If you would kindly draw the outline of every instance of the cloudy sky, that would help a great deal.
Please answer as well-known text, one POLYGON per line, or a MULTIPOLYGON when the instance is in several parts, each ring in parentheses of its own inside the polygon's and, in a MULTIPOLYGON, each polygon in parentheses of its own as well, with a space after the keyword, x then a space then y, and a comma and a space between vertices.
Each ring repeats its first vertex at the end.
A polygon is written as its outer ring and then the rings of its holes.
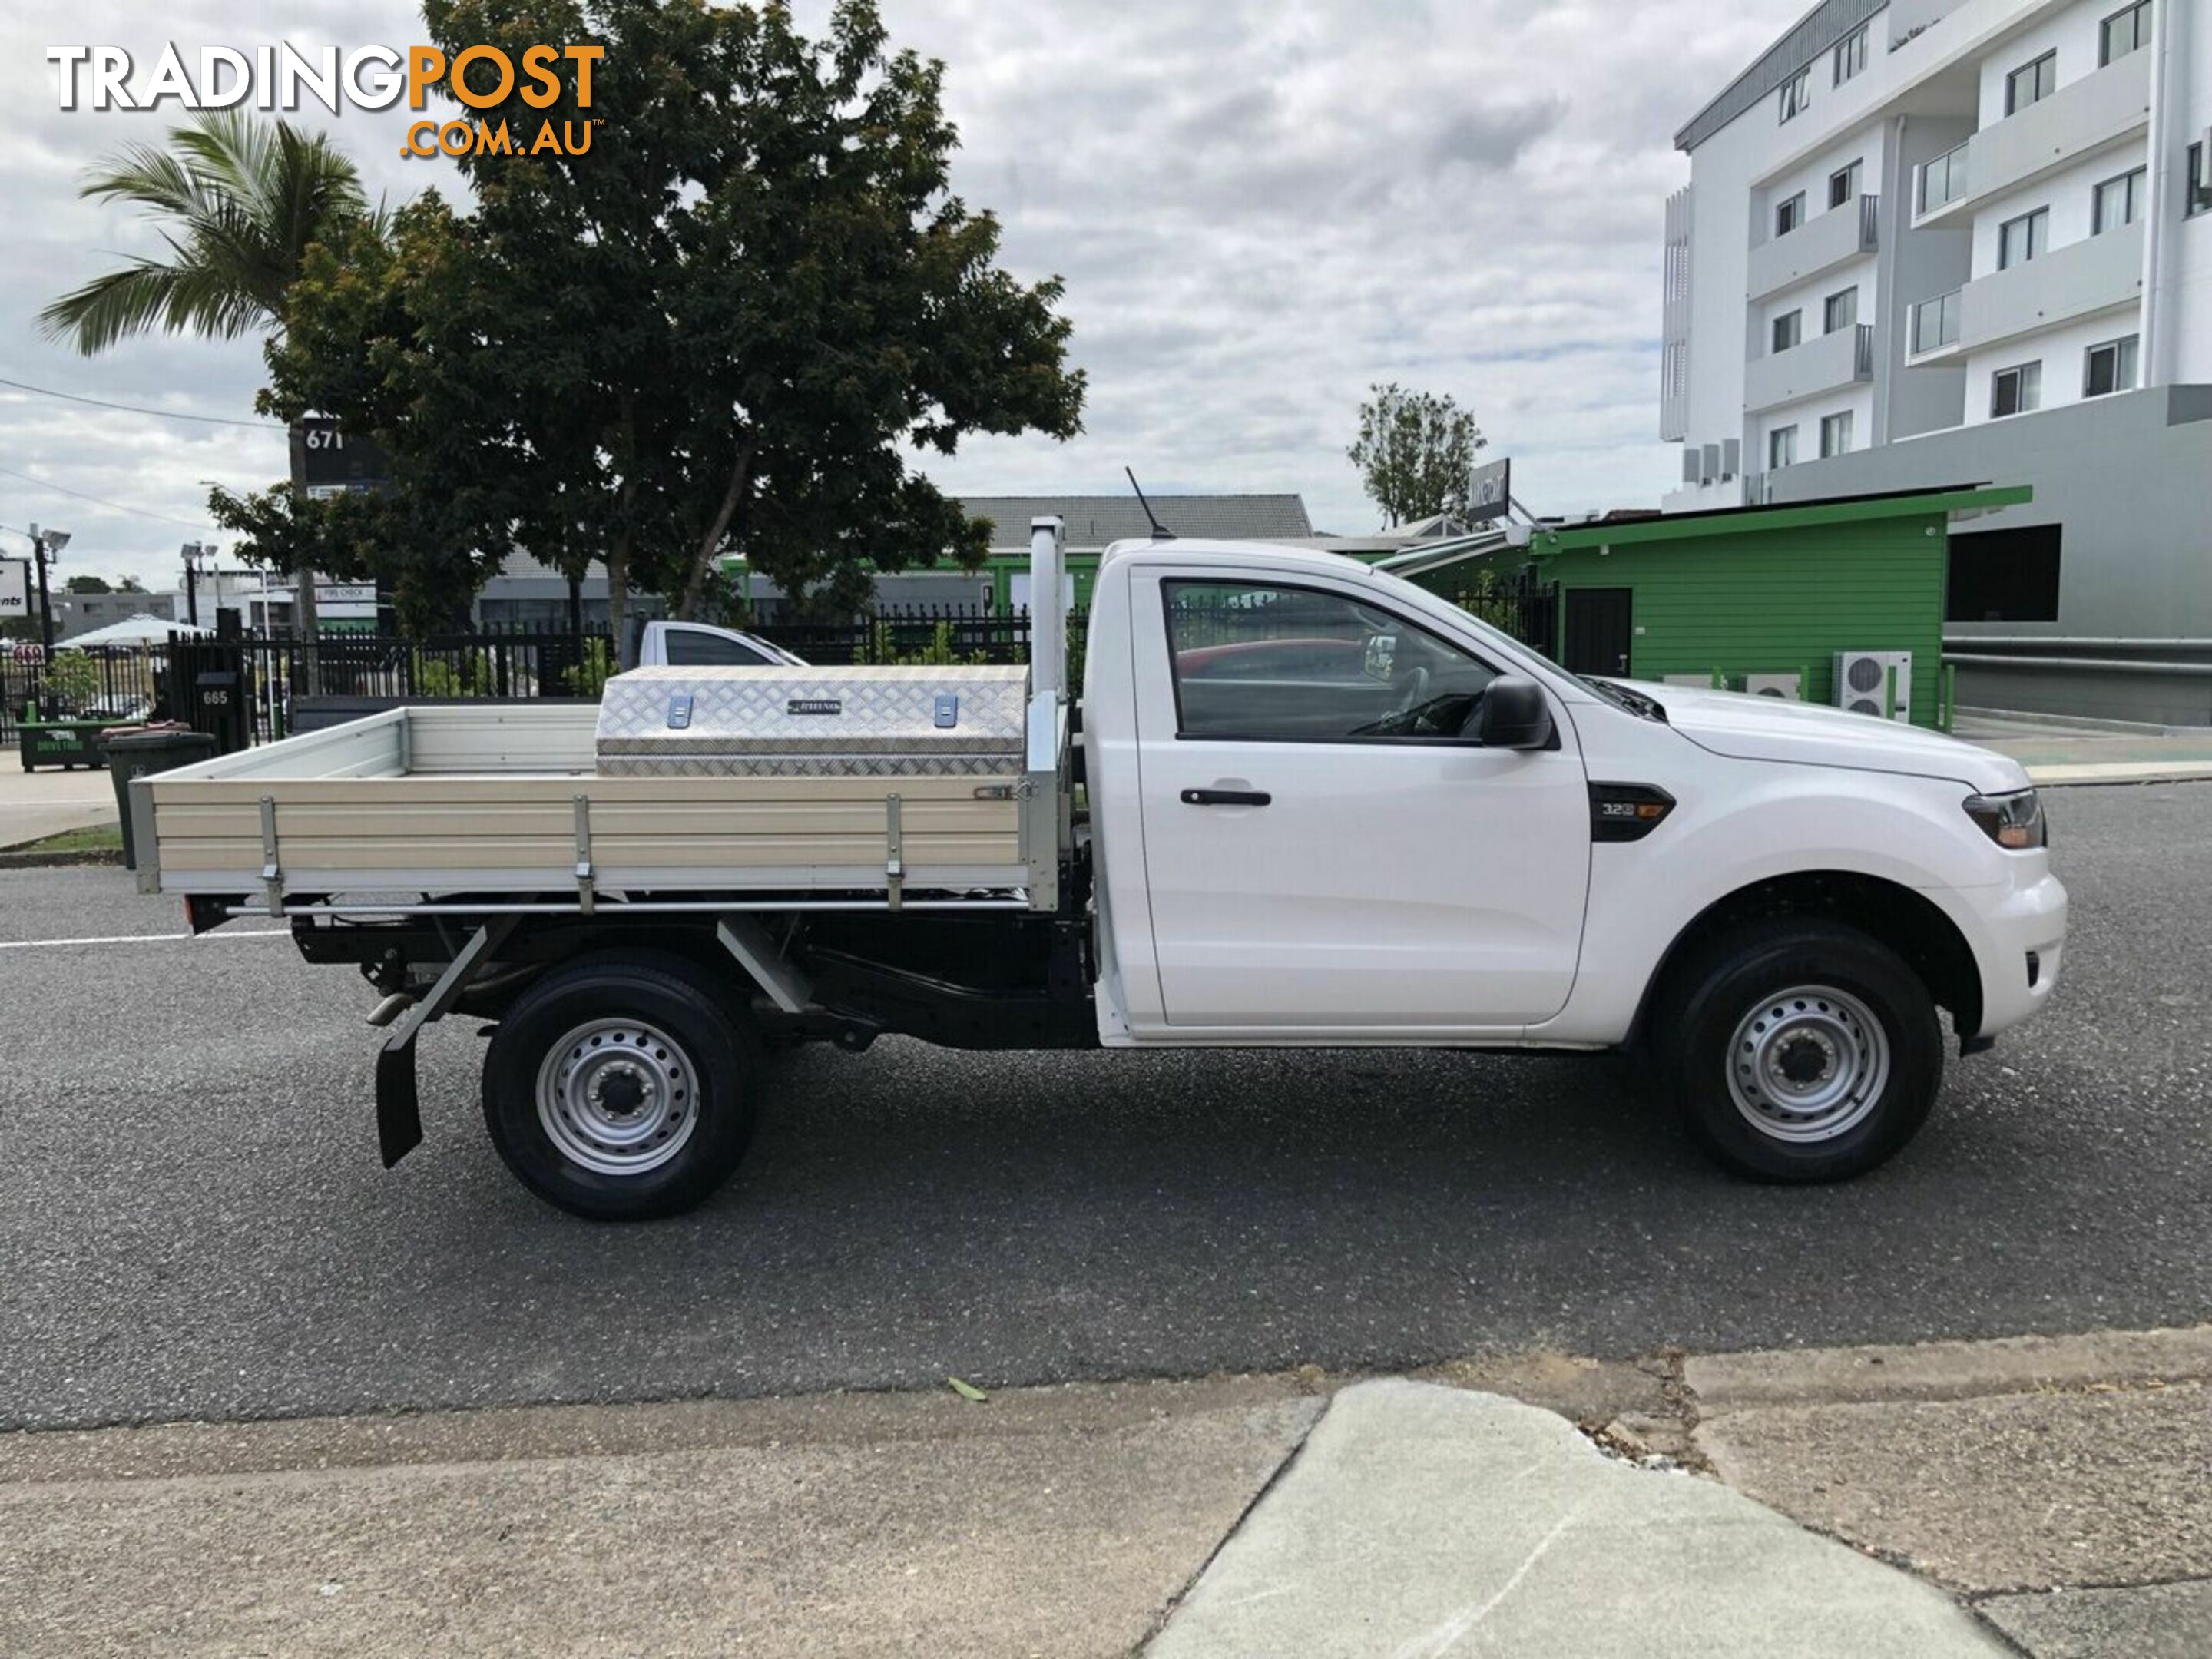
MULTIPOLYGON (((1802 0, 1594 0, 1556 5, 1505 0, 884 0, 893 37, 947 61, 949 104, 963 136, 955 185, 1005 222, 1005 263, 1026 280, 1060 272, 1091 393, 1085 434, 1073 441, 988 440, 929 468, 945 487, 970 494, 1119 490, 1124 462, 1154 491, 1300 491, 1321 528, 1359 531, 1376 523, 1344 453, 1366 386, 1389 379, 1456 396, 1516 465, 1516 494, 1540 513, 1656 502, 1673 462, 1656 435, 1659 236, 1662 197, 1687 177, 1672 132, 1802 9, 1802 0)), ((158 137, 173 115, 61 109, 49 45, 120 44, 149 65, 163 45, 410 45, 423 33, 408 0, 12 0, 0 22, 0 378, 192 416, 248 419, 262 365, 257 339, 215 344, 147 336, 88 360, 40 337, 35 314, 49 299, 154 242, 127 215, 78 202, 76 177, 102 150, 158 137)), ((258 488, 284 473, 282 432, 117 413, 0 386, 0 526, 64 526, 75 536, 63 568, 173 584, 180 543, 204 537, 204 480, 258 488)), ((401 159, 402 109, 329 118, 376 190, 397 198, 453 176, 441 162, 401 159)), ((23 538, 0 534, 0 556, 21 555, 23 538)))

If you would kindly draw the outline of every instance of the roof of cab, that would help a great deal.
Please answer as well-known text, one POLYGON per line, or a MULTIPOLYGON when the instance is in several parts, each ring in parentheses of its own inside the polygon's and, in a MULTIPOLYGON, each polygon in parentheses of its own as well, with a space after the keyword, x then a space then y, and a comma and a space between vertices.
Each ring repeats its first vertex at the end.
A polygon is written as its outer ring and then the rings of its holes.
POLYGON ((1340 554, 1270 542, 1178 538, 1164 541, 1148 538, 1117 541, 1109 545, 1101 556, 1100 569, 1119 560, 1149 556, 1154 562, 1192 562, 1218 561, 1226 564, 1251 562, 1255 555, 1263 556, 1269 565, 1304 569, 1317 574, 1374 575, 1369 564, 1340 554))

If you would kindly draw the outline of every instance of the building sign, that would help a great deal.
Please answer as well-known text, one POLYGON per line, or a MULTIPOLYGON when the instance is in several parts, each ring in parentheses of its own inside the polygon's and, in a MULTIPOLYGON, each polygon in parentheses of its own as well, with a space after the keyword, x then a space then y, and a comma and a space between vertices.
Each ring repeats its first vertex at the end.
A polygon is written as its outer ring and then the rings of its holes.
POLYGON ((24 560, 0 560, 0 620, 27 617, 31 614, 31 594, 30 562, 24 560))
POLYGON ((307 495, 312 499, 322 499, 350 491, 381 489, 389 483, 389 464, 386 454, 371 438, 344 434, 334 419, 325 416, 307 416, 301 422, 304 453, 303 475, 307 495))
POLYGON ((1510 503, 1510 457, 1475 468, 1471 474, 1466 518, 1477 523, 1505 516, 1510 503))

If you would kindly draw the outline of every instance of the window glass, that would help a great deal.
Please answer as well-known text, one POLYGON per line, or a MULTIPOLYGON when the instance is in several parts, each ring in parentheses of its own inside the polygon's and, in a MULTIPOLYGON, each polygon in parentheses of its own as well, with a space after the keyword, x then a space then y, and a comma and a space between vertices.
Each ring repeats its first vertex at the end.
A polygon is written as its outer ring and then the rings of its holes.
POLYGON ((1855 285, 1827 298, 1824 305, 1824 332, 1831 333, 1856 324, 1857 320, 1857 290, 1855 285))
POLYGON ((2096 186, 2094 198, 2092 234, 2099 234, 2133 223, 2140 215, 2147 169, 2140 168, 2096 186))
POLYGON ((1831 209, 1844 205, 1858 194, 1863 170, 1863 161, 1854 161, 1850 165, 1830 175, 1828 204, 1831 209))
POLYGON ((1771 351, 1778 353, 1792 349, 1802 340, 1802 310, 1793 310, 1773 319, 1771 351))
POLYGON ((2001 370, 1993 376, 1991 411, 1993 417, 2001 417, 2039 408, 2040 362, 2001 370))
POLYGON ((2049 213, 2045 208, 2005 222, 1999 227, 1998 269, 2008 269, 2035 258, 2046 249, 2049 213))
POLYGON ((2056 51, 2045 54, 2008 76, 2006 92, 2006 114, 2012 114, 2050 95, 2055 90, 2056 51))
POLYGON ((2084 395, 2091 398, 2135 388, 2138 351, 2138 336, 2130 336, 2090 348, 2086 355, 2084 395))
POLYGON ((1809 99, 1809 68, 1799 71, 1782 85, 1780 92, 1779 120, 1786 123, 1805 110, 1809 99))
POLYGON ((2149 45, 2151 0, 2140 0, 2105 20, 2101 25, 2100 63, 2102 66, 2149 45))
POLYGON ((1833 82, 1838 86, 1863 71, 1867 66, 1869 25, 1862 24, 1836 46, 1833 54, 1833 82))
POLYGON ((2212 155, 2208 155, 2207 146, 2202 142, 2189 145, 2186 154, 2185 214, 2192 216, 2212 207, 2212 155))
POLYGON ((1850 410, 1822 417, 1820 432, 1820 453, 1824 458, 1848 453, 1851 447, 1853 415, 1850 410))
POLYGON ((1794 465, 1796 459, 1796 427, 1793 424, 1771 431, 1769 434, 1768 463, 1770 471, 1794 465))
POLYGON ((1316 590, 1231 581, 1175 580, 1164 584, 1169 643, 1177 702, 1179 734, 1186 738, 1322 742, 1382 738, 1449 740, 1462 738, 1494 672, 1464 652, 1394 613, 1339 595, 1316 590))
POLYGON ((1802 223, 1805 217, 1805 197, 1802 191, 1778 204, 1776 216, 1777 237, 1789 234, 1802 223))
POLYGON ((769 663, 773 659, 738 640, 699 629, 678 627, 666 629, 665 645, 668 664, 678 666, 732 665, 757 665, 769 663))

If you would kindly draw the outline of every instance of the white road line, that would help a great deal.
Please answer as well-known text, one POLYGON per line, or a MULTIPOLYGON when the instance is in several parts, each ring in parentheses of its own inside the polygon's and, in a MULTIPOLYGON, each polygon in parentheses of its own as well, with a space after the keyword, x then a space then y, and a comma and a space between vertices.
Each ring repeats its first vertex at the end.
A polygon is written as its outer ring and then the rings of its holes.
POLYGON ((146 935, 124 935, 40 939, 22 941, 0 941, 0 951, 198 940, 215 941, 245 939, 288 939, 292 937, 288 930, 255 930, 240 933, 215 932, 202 935, 182 933, 146 935))

